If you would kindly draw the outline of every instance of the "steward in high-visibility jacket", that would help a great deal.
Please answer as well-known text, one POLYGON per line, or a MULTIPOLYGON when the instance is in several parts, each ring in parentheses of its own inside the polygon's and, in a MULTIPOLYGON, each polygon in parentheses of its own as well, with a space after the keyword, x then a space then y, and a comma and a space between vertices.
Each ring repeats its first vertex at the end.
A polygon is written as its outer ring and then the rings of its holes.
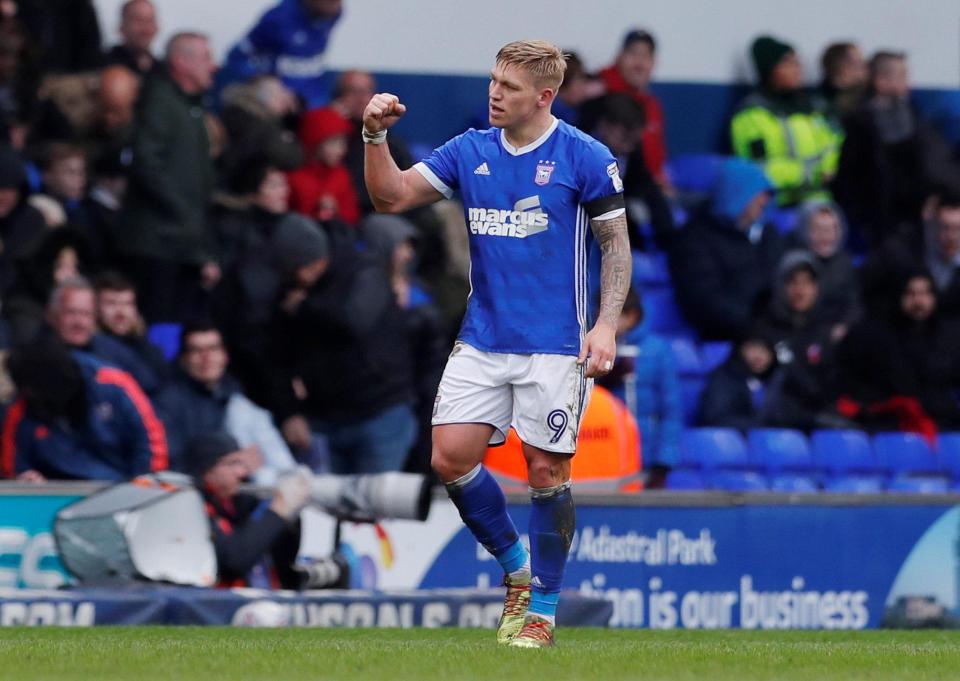
POLYGON ((741 103, 731 122, 732 145, 736 155, 762 164, 766 174, 777 191, 777 204, 783 206, 791 206, 811 198, 829 199, 828 183, 836 173, 842 137, 830 123, 818 99, 811 98, 802 89, 802 70, 793 48, 767 36, 755 40, 752 50, 761 86, 741 103))

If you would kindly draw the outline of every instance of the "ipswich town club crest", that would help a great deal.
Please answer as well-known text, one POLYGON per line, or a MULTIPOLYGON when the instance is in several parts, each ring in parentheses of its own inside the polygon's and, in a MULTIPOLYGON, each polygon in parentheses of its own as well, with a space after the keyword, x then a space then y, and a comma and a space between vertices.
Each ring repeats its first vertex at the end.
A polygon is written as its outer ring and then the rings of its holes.
POLYGON ((535 180, 535 184, 542 186, 547 185, 555 168, 555 162, 551 161, 539 161, 536 169, 535 180))

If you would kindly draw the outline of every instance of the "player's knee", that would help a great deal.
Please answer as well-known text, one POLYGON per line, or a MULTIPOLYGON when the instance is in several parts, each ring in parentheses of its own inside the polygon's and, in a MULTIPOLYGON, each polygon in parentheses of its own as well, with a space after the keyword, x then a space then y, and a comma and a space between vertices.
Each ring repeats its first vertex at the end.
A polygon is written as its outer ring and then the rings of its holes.
POLYGON ((441 481, 447 483, 456 480, 469 472, 475 466, 468 466, 449 454, 446 450, 435 446, 432 451, 431 460, 431 466, 441 481))
POLYGON ((570 464, 568 459, 545 455, 533 457, 528 460, 528 470, 529 486, 535 489, 559 486, 568 481, 570 477, 570 464))

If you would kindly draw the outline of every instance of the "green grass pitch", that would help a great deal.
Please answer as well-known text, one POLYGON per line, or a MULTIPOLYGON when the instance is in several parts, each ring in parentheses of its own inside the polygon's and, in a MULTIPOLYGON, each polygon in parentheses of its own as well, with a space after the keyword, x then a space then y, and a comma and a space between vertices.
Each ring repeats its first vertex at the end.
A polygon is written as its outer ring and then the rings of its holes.
POLYGON ((138 681, 170 680, 183 681, 285 681, 332 679, 374 681, 487 679, 491 680, 534 679, 545 681, 597 679, 729 681, 930 680, 960 680, 960 632, 925 631, 905 632, 874 632, 620 631, 593 629, 561 629, 556 649, 529 651, 497 648, 491 631, 447 629, 437 630, 239 629, 233 628, 103 627, 90 629, 25 628, 0 630, 0 680, 44 681, 82 679, 138 681))

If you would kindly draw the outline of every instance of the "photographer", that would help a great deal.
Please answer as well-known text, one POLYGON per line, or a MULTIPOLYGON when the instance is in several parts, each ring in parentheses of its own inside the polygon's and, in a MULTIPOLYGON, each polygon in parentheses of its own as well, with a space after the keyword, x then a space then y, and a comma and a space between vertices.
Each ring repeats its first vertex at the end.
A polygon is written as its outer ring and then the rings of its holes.
POLYGON ((241 448, 233 437, 223 432, 214 432, 192 439, 188 445, 185 462, 205 499, 219 571, 219 584, 225 587, 248 586, 264 588, 298 588, 302 582, 300 574, 293 566, 300 544, 299 513, 309 501, 311 491, 305 476, 287 476, 279 481, 270 500, 262 500, 251 494, 240 492, 241 484, 254 473, 260 462, 255 450, 241 448))

